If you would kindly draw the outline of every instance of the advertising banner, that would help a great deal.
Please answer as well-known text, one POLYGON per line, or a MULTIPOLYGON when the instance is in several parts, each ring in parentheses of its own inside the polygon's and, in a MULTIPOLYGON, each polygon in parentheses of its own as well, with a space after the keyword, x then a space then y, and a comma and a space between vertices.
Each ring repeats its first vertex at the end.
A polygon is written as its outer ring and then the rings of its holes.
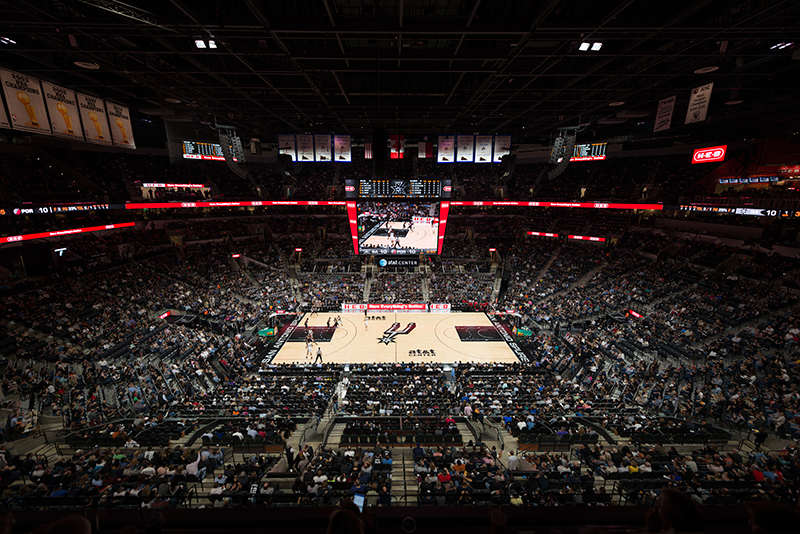
POLYGON ((290 156, 292 161, 297 161, 297 152, 295 136, 293 135, 278 135, 278 146, 279 154, 285 154, 290 156))
POLYGON ((334 162, 352 162, 351 147, 351 137, 348 135, 334 135, 334 162))
POLYGON ((8 109, 11 126, 15 129, 37 133, 50 134, 51 130, 47 115, 39 79, 31 76, 12 71, 0 69, 0 76, 8 109))
POLYGON ((99 98, 81 93, 77 93, 77 99, 81 117, 84 127, 84 133, 87 141, 98 144, 111 145, 112 143, 109 126, 107 118, 105 104, 103 100, 99 98))
POLYGON ((128 107, 111 102, 106 102, 110 123, 110 127, 113 144, 122 147, 132 149, 136 148, 133 136, 129 110, 128 107))
POLYGON ((452 136, 439 136, 438 141, 438 146, 437 163, 453 163, 455 159, 455 138, 452 136))
POLYGON ((451 310, 451 305, 448 303, 432 303, 429 307, 431 313, 449 313, 451 310))
POLYGON ((319 134, 314 136, 315 162, 332 162, 332 157, 331 136, 319 134))
POLYGON ((299 134, 296 136, 297 142, 297 161, 304 162, 310 162, 314 161, 314 149, 313 136, 309 134, 299 134))
POLYGON ((45 99, 51 120, 53 134, 74 139, 84 140, 79 115, 75 91, 53 84, 47 81, 42 82, 45 99))
POLYGON ((371 304, 342 303, 342 312, 354 312, 373 311, 410 312, 427 312, 427 304, 423 303, 399 304, 390 303, 384 304, 371 304))
POLYGON ((419 264, 419 258, 417 257, 406 258, 390 257, 381 257, 378 261, 378 265, 381 267, 417 267, 419 264))
POLYGON ((727 149, 727 145, 722 145, 720 146, 696 149, 693 151, 692 164, 724 161, 727 149))
POLYGON ((713 88, 713 82, 691 89, 690 100, 688 106, 685 120, 685 124, 701 122, 706 120, 711 95, 713 88))
POLYGON ((457 162, 461 163, 474 162, 474 147, 475 137, 472 135, 458 135, 457 138, 457 153, 456 151, 457 162))
POLYGON ((475 157, 474 161, 477 163, 492 163, 492 141, 493 139, 491 135, 478 135, 475 139, 475 157))
POLYGON ((507 135, 498 135, 494 137, 493 163, 502 163, 502 157, 511 154, 511 136, 507 135))
POLYGON ((671 122, 676 99, 674 95, 659 101, 655 119, 653 132, 657 132, 667 130, 671 127, 671 122))

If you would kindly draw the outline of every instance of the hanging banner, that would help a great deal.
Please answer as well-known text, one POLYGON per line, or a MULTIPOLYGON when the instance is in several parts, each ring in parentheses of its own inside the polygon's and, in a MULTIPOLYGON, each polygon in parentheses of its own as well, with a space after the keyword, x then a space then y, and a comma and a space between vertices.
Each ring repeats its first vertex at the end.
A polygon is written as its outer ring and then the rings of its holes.
POLYGON ((8 117, 5 110, 5 107, 2 101, 2 98, 0 98, 0 128, 10 128, 10 124, 8 120, 8 117))
POLYGON ((279 154, 285 154, 290 156, 292 162, 297 161, 297 150, 295 136, 293 135, 278 135, 278 144, 279 154))
POLYGON ((456 154, 458 163, 474 162, 474 147, 475 137, 472 135, 459 135, 457 138, 457 150, 456 154))
POLYGON ((672 96, 659 101, 656 116, 655 118, 653 132, 668 130, 671 126, 672 117, 676 100, 676 96, 672 96))
POLYGON ((709 83, 692 89, 685 119, 685 124, 701 122, 706 120, 707 112, 713 87, 713 82, 709 83))
POLYGON ((368 141, 364 141, 364 158, 368 160, 372 159, 372 142, 368 141))
POLYGON ((334 162, 352 162, 351 147, 351 137, 348 135, 334 135, 334 162))
POLYGON ((84 127, 84 133, 87 141, 98 144, 111 145, 112 143, 105 105, 104 101, 100 98, 80 93, 77 93, 77 99, 81 117, 84 127))
POLYGON ((419 141, 418 144, 418 158, 422 159, 433 158, 433 143, 425 141, 419 141))
POLYGON ((297 160, 303 162, 310 162, 314 161, 313 136, 309 134, 300 134, 296 136, 297 140, 297 160))
POLYGON ((110 127, 113 144, 122 147, 132 149, 136 148, 133 136, 129 110, 128 107, 111 102, 106 102, 110 123, 110 127))
POLYGON ((71 90, 51 83, 47 81, 42 81, 43 90, 48 111, 51 119, 51 123, 53 134, 74 139, 84 140, 84 138, 79 117, 79 112, 76 99, 75 92, 71 90))
POLYGON ((37 133, 50 134, 51 130, 46 111, 40 83, 38 78, 7 70, 0 70, 0 79, 2 83, 8 109, 11 125, 15 129, 37 133))
POLYGON ((455 159, 455 140, 453 136, 439 136, 438 141, 438 148, 437 163, 453 163, 455 159))
POLYGON ((389 135, 390 149, 390 159, 404 159, 405 140, 403 135, 395 134, 389 135))
POLYGON ((493 163, 502 163, 502 157, 511 154, 511 136, 505 135, 498 135, 494 137, 494 144, 493 163))
POLYGON ((0 128, 10 128, 10 124, 8 120, 8 117, 5 110, 5 107, 2 101, 2 98, 0 98, 0 128))
POLYGON ((314 135, 314 149, 315 157, 314 161, 319 162, 330 162, 332 158, 331 136, 318 134, 319 135, 314 135))
POLYGON ((492 163, 492 141, 493 139, 491 135, 478 135, 475 139, 475 157, 474 161, 477 163, 492 163))

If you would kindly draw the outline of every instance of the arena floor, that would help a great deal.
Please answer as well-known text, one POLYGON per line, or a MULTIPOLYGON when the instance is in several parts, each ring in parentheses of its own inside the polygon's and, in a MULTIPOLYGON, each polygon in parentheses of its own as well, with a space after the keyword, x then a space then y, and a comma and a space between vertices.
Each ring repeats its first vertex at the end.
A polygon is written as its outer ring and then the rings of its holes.
MULTIPOLYGON (((309 327, 325 326, 329 317, 341 316, 343 324, 337 328, 329 342, 314 343, 313 354, 321 347, 324 363, 434 362, 439 363, 472 362, 482 363, 497 362, 518 362, 516 356, 505 341, 492 339, 497 337, 495 328, 484 313, 409 313, 371 312, 370 315, 381 316, 385 319, 369 320, 365 329, 363 313, 322 313, 312 316, 308 313, 300 320, 298 328, 302 328, 307 317, 309 327), (475 333, 476 341, 462 341, 456 329, 456 327, 476 327, 470 330, 475 333), (436 355, 409 355, 410 350, 432 350, 436 355), (399 323, 394 334, 383 334, 395 324, 399 323), (410 323, 414 323, 415 327, 406 333, 410 323)), ((308 363, 305 342, 286 342, 271 363, 308 363)))

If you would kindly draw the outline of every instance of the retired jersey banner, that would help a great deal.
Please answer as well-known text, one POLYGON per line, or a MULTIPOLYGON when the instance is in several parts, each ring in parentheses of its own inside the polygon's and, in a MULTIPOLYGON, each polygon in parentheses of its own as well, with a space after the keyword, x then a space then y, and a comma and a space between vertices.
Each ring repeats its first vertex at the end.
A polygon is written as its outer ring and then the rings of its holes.
POLYGON ((437 163, 453 163, 455 159, 455 138, 452 136, 439 136, 438 141, 438 146, 437 163))
POLYGON ((132 149, 136 148, 133 136, 129 110, 128 107, 111 102, 106 102, 111 127, 112 140, 115 145, 132 149))
POLYGON ((475 139, 475 156, 474 161, 477 163, 492 163, 492 141, 493 139, 491 135, 478 135, 475 139))
POLYGON ((297 161, 297 152, 295 136, 293 135, 278 135, 278 148, 279 154, 284 155, 289 155, 292 161, 297 161))
POLYGON ((459 135, 457 138, 457 153, 456 151, 457 162, 461 163, 472 162, 474 161, 474 145, 475 137, 472 135, 459 135))
POLYGON ((352 162, 351 145, 351 137, 348 135, 334 135, 334 162, 352 162))
POLYGON ((418 144, 418 158, 422 159, 433 158, 433 143, 425 141, 419 141, 418 144))
POLYGON ((498 135, 494 139, 493 163, 502 163, 502 157, 511 154, 511 136, 505 135, 498 135))
POLYGON ((43 80, 42 85, 44 94, 51 121, 52 130, 55 135, 76 139, 84 140, 76 97, 74 91, 51 83, 43 80))
POLYGON ((84 126, 84 133, 87 141, 98 144, 111 145, 112 142, 109 125, 107 120, 105 104, 103 100, 99 98, 81 93, 77 93, 77 99, 82 121, 84 126))
POLYGON ((389 135, 390 151, 390 159, 404 159, 405 145, 405 139, 403 135, 395 134, 389 135))
POLYGON ((304 162, 310 162, 314 161, 314 149, 313 136, 309 134, 300 134, 296 136, 297 138, 297 161, 304 162))
POLYGON ((47 115, 39 79, 13 71, 5 70, 0 70, 0 79, 2 83, 8 109, 11 125, 14 129, 38 133, 50 134, 51 130, 47 115))
POLYGON ((711 95, 713 88, 713 82, 709 83, 692 89, 685 119, 685 124, 689 124, 693 123, 702 122, 706 120, 711 95))
POLYGON ((659 101, 655 119, 653 132, 657 132, 667 130, 671 127, 671 123, 676 99, 674 95, 659 101))
POLYGON ((331 162, 332 160, 331 135, 314 135, 315 162, 331 162))
POLYGON ((10 124, 8 120, 8 117, 6 113, 4 104, 3 103, 2 98, 0 98, 0 128, 10 128, 10 124))

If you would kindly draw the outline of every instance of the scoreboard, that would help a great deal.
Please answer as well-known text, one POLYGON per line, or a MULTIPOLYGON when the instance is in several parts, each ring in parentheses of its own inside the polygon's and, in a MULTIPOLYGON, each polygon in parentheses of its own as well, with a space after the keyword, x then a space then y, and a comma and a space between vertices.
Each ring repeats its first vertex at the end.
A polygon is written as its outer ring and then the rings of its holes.
POLYGON ((390 199, 423 198, 432 199, 449 198, 451 191, 450 180, 444 180, 423 178, 403 180, 395 179, 377 179, 346 180, 346 198, 379 198, 390 199))
MULTIPOLYGON (((216 161, 225 161, 225 158, 223 150, 220 144, 216 143, 203 142, 199 141, 183 140, 183 151, 182 158, 187 159, 207 160, 216 161)), ((233 161, 237 161, 235 157, 233 161)))

